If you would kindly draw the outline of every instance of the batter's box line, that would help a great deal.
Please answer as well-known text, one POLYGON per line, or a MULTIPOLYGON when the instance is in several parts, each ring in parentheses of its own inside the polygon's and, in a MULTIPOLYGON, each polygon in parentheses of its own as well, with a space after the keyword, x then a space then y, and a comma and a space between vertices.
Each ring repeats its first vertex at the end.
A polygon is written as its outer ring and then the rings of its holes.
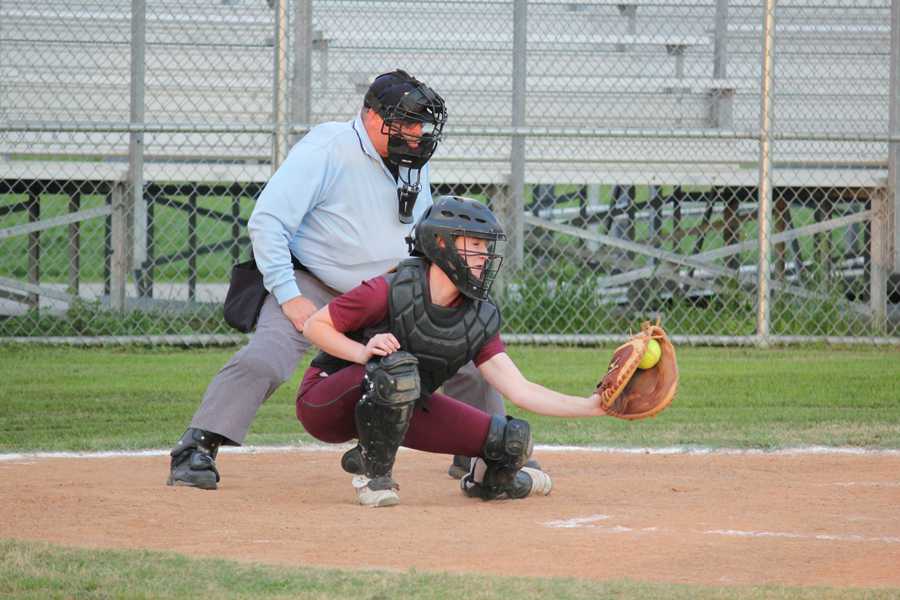
MULTIPOLYGON (((750 538, 781 538, 801 540, 880 543, 895 544, 900 544, 900 537, 892 536, 880 536, 872 537, 853 534, 807 534, 784 532, 724 529, 709 529, 705 530, 688 530, 689 533, 707 535, 750 538)), ((641 534, 652 533, 671 533, 675 530, 652 527, 635 528, 618 525, 608 525, 599 523, 611 519, 611 515, 596 514, 588 516, 554 520, 541 523, 544 527, 555 529, 590 529, 602 533, 620 534, 625 533, 641 534)))

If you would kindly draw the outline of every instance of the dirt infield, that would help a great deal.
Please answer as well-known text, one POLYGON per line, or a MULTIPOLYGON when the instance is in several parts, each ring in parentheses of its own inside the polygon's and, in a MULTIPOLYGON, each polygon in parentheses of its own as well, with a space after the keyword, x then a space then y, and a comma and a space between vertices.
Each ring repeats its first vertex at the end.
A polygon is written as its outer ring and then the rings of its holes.
POLYGON ((360 568, 470 571, 503 575, 557 576, 712 584, 778 584, 900 588, 900 455, 786 454, 638 454, 542 451, 538 455, 555 480, 554 492, 548 497, 490 503, 464 498, 446 472, 447 458, 415 452, 401 452, 394 475, 401 484, 401 506, 373 510, 356 505, 349 477, 339 470, 339 453, 321 451, 222 455, 219 461, 225 480, 217 492, 165 486, 168 456, 95 458, 26 458, 0 461, 0 537, 94 548, 146 548, 269 563, 360 568))

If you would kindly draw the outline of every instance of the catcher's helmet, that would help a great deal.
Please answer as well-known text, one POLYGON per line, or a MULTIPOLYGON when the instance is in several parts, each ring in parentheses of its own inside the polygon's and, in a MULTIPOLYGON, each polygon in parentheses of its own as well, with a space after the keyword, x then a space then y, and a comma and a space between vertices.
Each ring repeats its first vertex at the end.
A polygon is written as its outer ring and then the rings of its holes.
POLYGON ((364 107, 374 110, 383 120, 382 133, 388 136, 388 161, 394 164, 412 169, 419 169, 431 158, 442 136, 442 132, 447 116, 444 100, 430 88, 406 72, 400 69, 378 76, 370 86, 364 100, 364 107), (413 136, 398 133, 401 125, 415 125, 422 124, 422 134, 413 136), (415 146, 410 146, 409 141, 418 142, 415 146))
POLYGON ((507 236, 491 210, 476 200, 455 196, 442 196, 435 199, 433 206, 429 207, 414 227, 413 235, 407 238, 411 254, 424 256, 441 268, 464 295, 475 300, 487 299, 502 262, 502 245, 507 236), (477 251, 466 248, 461 251, 456 247, 455 239, 460 236, 487 240, 486 251, 477 251), (478 275, 474 274, 466 261, 466 256, 484 255, 485 261, 478 275))

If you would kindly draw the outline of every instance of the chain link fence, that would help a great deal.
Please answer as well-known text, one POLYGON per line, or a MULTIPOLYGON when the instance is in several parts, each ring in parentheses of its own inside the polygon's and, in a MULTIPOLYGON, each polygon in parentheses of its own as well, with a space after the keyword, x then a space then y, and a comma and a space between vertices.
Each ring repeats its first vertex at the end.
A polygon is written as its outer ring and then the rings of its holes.
POLYGON ((812 340, 900 344, 900 274, 898 213, 900 0, 702 0, 383 1, 369 0, 3 0, 0 14, 0 338, 88 343, 127 340, 207 344, 238 341, 220 316, 231 265, 250 254, 246 225, 257 196, 291 145, 315 122, 352 119, 373 76, 399 66, 443 94, 450 114, 444 141, 433 159, 433 191, 480 197, 501 215, 512 240, 496 297, 504 312, 506 338, 524 342, 596 343, 616 340, 643 320, 661 318, 676 340, 700 343, 760 344, 812 340))

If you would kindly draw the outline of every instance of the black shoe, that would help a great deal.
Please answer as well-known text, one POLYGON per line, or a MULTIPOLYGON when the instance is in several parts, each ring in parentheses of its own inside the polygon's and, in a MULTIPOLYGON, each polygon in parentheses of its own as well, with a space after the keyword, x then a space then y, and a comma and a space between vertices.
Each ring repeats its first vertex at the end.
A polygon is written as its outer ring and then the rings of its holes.
POLYGON ((517 499, 522 499, 532 495, 547 495, 551 492, 553 484, 549 475, 542 470, 524 467, 516 472, 511 481, 505 484, 487 485, 476 482, 474 473, 467 473, 460 481, 460 488, 466 496, 484 500, 517 499))
POLYGON ((449 468, 448 469, 448 474, 451 478, 459 480, 468 473, 470 469, 471 459, 470 457, 455 455, 449 468))
POLYGON ((220 477, 215 460, 222 438, 216 434, 197 429, 189 428, 182 437, 170 454, 171 458, 170 473, 166 485, 175 486, 187 486, 210 490, 217 489, 220 477))
MULTIPOLYGON (((459 455, 455 455, 451 464, 448 470, 448 474, 451 478, 459 480, 469 472, 472 458, 459 455)), ((531 469, 542 470, 540 465, 535 459, 529 459, 524 466, 531 469)))

